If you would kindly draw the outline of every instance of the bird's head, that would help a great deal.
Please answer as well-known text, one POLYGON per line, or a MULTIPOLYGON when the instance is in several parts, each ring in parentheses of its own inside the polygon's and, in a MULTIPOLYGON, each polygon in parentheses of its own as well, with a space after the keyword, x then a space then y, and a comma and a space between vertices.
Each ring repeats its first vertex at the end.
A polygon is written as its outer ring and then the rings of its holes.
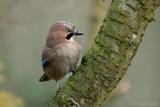
POLYGON ((78 31, 73 24, 70 23, 65 21, 59 21, 55 23, 54 23, 52 27, 50 28, 50 32, 58 32, 60 35, 61 36, 64 38, 68 39, 69 41, 70 39, 71 38, 75 35, 76 36, 83 35, 83 33, 78 31))

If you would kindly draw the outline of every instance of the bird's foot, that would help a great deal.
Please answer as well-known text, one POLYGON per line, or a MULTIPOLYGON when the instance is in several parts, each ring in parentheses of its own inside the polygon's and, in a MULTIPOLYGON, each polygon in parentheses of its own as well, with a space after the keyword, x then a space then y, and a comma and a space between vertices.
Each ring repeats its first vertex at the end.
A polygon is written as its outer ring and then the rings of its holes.
POLYGON ((59 85, 58 80, 56 80, 56 85, 57 91, 60 90, 60 86, 59 85))
POLYGON ((78 66, 76 66, 73 70, 73 72, 72 70, 73 76, 78 68, 78 66))

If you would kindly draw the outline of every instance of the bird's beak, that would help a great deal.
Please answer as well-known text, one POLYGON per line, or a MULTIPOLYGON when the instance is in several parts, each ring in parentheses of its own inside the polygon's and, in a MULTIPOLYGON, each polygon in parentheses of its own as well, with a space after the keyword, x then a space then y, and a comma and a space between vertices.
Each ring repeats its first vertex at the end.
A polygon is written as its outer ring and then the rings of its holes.
POLYGON ((75 28, 73 33, 75 36, 84 35, 84 33, 80 32, 76 29, 75 28))
POLYGON ((79 36, 80 35, 84 35, 84 33, 80 32, 75 32, 74 35, 79 36))

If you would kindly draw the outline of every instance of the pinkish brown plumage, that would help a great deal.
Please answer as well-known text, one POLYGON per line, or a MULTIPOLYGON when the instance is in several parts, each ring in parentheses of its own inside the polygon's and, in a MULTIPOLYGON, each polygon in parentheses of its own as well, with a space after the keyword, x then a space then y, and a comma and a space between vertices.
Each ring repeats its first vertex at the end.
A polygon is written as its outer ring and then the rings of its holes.
POLYGON ((83 33, 78 32, 73 25, 67 22, 63 21, 58 21, 50 28, 49 32, 44 49, 43 48, 42 59, 42 64, 44 72, 44 73, 40 79, 40 82, 45 81, 51 80, 55 80, 57 81, 63 78, 67 73, 72 72, 75 68, 78 62, 79 61, 81 48, 79 44, 73 38, 74 35, 83 35, 83 33))

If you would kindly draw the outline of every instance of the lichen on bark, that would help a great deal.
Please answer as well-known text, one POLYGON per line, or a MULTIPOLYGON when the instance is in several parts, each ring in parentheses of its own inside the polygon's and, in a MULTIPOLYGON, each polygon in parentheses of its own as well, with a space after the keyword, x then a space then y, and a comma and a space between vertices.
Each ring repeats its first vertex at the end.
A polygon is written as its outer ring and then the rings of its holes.
POLYGON ((82 62, 80 66, 77 70, 75 74, 68 79, 65 83, 63 87, 58 91, 55 97, 49 106, 52 107, 100 107, 103 103, 109 96, 112 90, 114 89, 125 73, 131 62, 133 57, 135 54, 142 39, 145 30, 149 22, 151 22, 154 18, 154 11, 160 4, 160 0, 113 0, 113 1, 100 29, 91 47, 84 57, 83 56, 82 62))

